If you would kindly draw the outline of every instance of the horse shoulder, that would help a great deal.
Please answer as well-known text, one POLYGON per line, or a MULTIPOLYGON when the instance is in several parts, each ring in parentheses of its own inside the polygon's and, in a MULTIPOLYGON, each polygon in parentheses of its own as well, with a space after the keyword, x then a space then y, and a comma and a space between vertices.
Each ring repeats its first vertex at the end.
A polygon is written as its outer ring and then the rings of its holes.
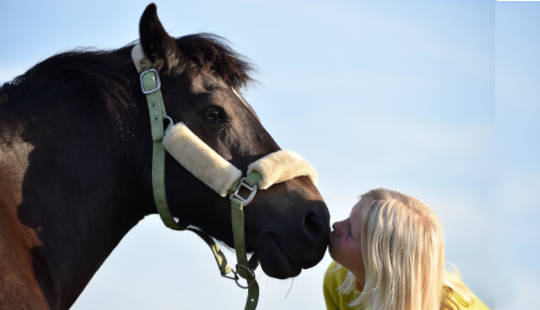
POLYGON ((27 156, 31 150, 30 146, 20 141, 11 141, 10 143, 0 145, 0 275, 0 309, 50 309, 48 302, 41 289, 34 271, 31 249, 40 243, 37 233, 32 229, 22 224, 17 216, 18 207, 22 202, 22 184, 27 162, 27 156))

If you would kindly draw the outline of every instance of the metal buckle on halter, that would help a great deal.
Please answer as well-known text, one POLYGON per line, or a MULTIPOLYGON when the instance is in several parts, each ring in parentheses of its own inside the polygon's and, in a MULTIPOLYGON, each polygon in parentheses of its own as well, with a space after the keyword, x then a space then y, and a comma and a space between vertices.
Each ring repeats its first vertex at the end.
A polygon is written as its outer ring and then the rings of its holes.
POLYGON ((148 69, 141 72, 140 75, 140 84, 143 94, 150 94, 159 90, 161 86, 159 75, 157 70, 152 68, 153 69, 148 69), (145 74, 150 74, 148 73, 153 73, 156 82, 156 86, 154 88, 150 89, 149 90, 145 89, 144 82, 143 78, 145 74))
POLYGON ((242 206, 245 206, 249 204, 253 199, 257 191, 257 186, 251 186, 247 183, 245 181, 246 177, 243 177, 240 181, 240 183, 234 191, 230 194, 230 198, 235 198, 242 202, 242 206), (243 186, 244 187, 250 191, 250 192, 247 198, 242 197, 239 193, 239 192, 243 186))
POLYGON ((243 289, 247 289, 251 287, 256 281, 255 280, 255 276, 254 272, 250 267, 242 265, 243 264, 237 264, 236 266, 237 270, 232 269, 231 272, 234 276, 231 276, 227 274, 222 274, 221 273, 222 277, 232 280, 234 280, 238 287, 239 287, 243 289), (248 285, 244 285, 240 282, 241 278, 238 271, 241 269, 247 272, 247 277, 243 279, 245 279, 248 285))
POLYGON ((240 269, 244 270, 247 274, 245 278, 247 285, 243 285, 239 282, 240 278, 236 277, 235 281, 238 287, 245 289, 247 289, 252 286, 255 283, 254 278, 255 280, 255 275, 252 269, 247 266, 245 266, 241 264, 237 264, 236 267, 236 274, 238 274, 240 269))

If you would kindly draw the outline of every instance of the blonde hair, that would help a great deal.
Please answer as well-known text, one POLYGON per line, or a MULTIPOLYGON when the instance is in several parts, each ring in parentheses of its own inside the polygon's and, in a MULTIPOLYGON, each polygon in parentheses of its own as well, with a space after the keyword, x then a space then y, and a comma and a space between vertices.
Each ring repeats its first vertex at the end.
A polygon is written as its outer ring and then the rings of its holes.
MULTIPOLYGON (((359 230, 363 262, 365 270, 365 281, 358 297, 349 306, 368 305, 370 309, 400 310, 417 310, 460 309, 459 305, 451 298, 456 291, 467 303, 472 304, 474 299, 461 281, 458 273, 453 273, 445 270, 443 230, 439 220, 429 207, 416 198, 391 190, 379 188, 362 195, 359 209, 361 220, 359 230)), ((344 281, 338 290, 343 293, 347 293, 354 289, 358 289, 355 275, 349 271, 344 281)))

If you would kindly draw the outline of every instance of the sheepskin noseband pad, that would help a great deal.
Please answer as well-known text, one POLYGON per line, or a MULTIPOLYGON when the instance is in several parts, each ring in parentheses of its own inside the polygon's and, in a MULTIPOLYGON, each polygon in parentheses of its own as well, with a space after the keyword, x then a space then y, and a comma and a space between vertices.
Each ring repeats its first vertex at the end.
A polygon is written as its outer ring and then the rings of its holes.
POLYGON ((166 132, 163 142, 164 147, 183 167, 222 197, 226 196, 230 187, 242 176, 242 172, 222 157, 199 138, 182 122, 176 124, 166 132))
POLYGON ((272 185, 292 179, 298 176, 308 176, 316 186, 318 181, 318 176, 314 167, 297 153, 289 150, 281 150, 269 154, 252 163, 248 167, 248 176, 252 171, 257 171, 262 175, 262 179, 259 183, 259 188, 264 190, 272 186, 272 185))
MULTIPOLYGON (((236 181, 242 176, 242 172, 222 157, 199 138, 183 123, 177 123, 167 131, 163 140, 163 145, 167 152, 172 156, 186 169, 205 184, 211 188, 221 196, 225 197, 233 184, 236 181)), ((281 150, 269 154, 252 163, 248 166, 248 170, 247 174, 256 171, 261 174, 262 178, 258 185, 260 189, 264 190, 275 184, 289 180, 299 176, 308 176, 316 186, 318 177, 314 167, 297 153, 292 151, 285 150, 281 150)))

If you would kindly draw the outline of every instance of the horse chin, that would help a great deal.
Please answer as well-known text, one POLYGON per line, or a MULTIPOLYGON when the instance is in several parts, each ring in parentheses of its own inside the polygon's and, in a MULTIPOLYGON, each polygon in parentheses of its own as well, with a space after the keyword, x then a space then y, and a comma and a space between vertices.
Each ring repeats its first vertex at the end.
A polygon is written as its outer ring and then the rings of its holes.
POLYGON ((270 234, 267 234, 263 237, 265 241, 259 244, 265 244, 265 246, 257 250, 257 255, 258 255, 260 264, 264 272, 268 275, 275 278, 284 279, 296 276, 300 274, 302 268, 297 264, 295 263, 293 259, 274 236, 270 234))

